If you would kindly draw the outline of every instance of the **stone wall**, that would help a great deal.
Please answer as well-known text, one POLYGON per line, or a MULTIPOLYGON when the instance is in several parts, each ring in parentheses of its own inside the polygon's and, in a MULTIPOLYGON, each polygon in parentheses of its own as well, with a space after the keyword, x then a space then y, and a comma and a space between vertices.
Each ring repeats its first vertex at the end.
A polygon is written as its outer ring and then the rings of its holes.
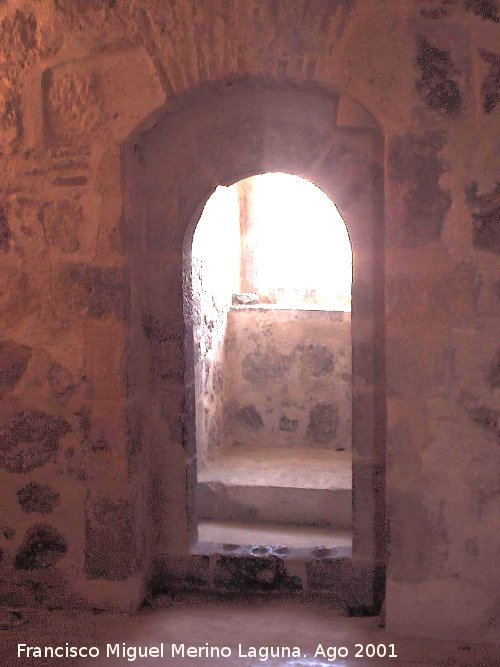
MULTIPOLYGON (((500 412, 498 370, 500 211, 498 162, 500 97, 499 0, 372 0, 193 1, 8 0, 0 4, 0 175, 1 469, 0 595, 3 603, 72 601, 76 604, 130 607, 140 603, 156 549, 185 555, 188 545, 186 481, 194 471, 186 455, 181 250, 187 228, 176 221, 193 217, 215 186, 253 174, 257 162, 269 170, 269 153, 276 168, 320 180, 310 155, 337 181, 345 174, 360 175, 366 165, 360 136, 379 128, 385 139, 385 279, 370 266, 358 277, 355 268, 364 266, 363 236, 354 244, 354 285, 378 277, 385 302, 385 332, 368 318, 355 335, 354 320, 362 312, 384 312, 383 299, 353 291, 353 368, 369 379, 386 358, 388 383, 353 384, 353 446, 370 429, 378 444, 378 459, 354 472, 354 486, 381 488, 376 506, 381 517, 385 487, 388 531, 377 532, 389 545, 386 612, 390 629, 430 636, 499 641, 498 517, 500 510, 498 422, 500 412), (249 132, 247 108, 239 108, 238 121, 221 127, 210 111, 210 103, 239 80, 257 80, 285 93, 287 83, 337 95, 329 110, 310 101, 300 123, 283 102, 268 108, 267 129, 249 132), (199 102, 198 133, 166 137, 163 173, 150 168, 140 133, 172 113, 182 114, 196 90, 199 102), (132 190, 145 186, 141 178, 164 188, 164 199, 143 201, 129 216, 132 190), (128 137, 138 168, 122 167, 121 150, 128 137), (342 140, 324 142, 327 123, 345 131, 342 140), (152 285, 169 285, 160 303, 152 285), (153 507, 162 519, 159 530, 149 518, 153 507), (291 142, 281 142, 286 127, 291 142)), ((347 223, 366 191, 362 186, 336 190, 336 201, 347 223)), ((373 515, 374 497, 363 500, 373 515)))
POLYGON ((233 307, 229 313, 226 344, 227 394, 224 446, 279 447, 304 447, 351 450, 351 339, 350 313, 309 309, 290 310, 273 307, 233 307))
POLYGON ((191 295, 186 295, 192 309, 194 338, 195 362, 196 431, 197 463, 200 468, 210 452, 219 446, 223 437, 224 409, 227 393, 225 346, 228 315, 233 293, 239 292, 240 272, 240 239, 238 193, 236 185, 228 188, 218 188, 206 204, 193 236, 191 266, 191 295))

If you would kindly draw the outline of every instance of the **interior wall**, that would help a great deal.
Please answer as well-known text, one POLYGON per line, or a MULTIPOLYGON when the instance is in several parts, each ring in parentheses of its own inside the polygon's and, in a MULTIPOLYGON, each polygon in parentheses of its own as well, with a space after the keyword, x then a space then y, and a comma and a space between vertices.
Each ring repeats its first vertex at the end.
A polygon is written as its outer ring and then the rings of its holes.
MULTIPOLYGON (((180 272, 162 260, 185 235, 174 223, 193 204, 182 185, 189 180, 202 199, 210 194, 197 168, 189 172, 182 166, 186 145, 179 141, 165 158, 179 176, 159 211, 150 200, 124 224, 120 145, 148 118, 149 127, 184 94, 218 80, 230 86, 239 78, 259 77, 282 86, 284 79, 346 92, 362 104, 340 95, 336 125, 352 128, 369 126, 368 108, 378 120, 386 138, 385 219, 387 406, 387 517, 390 530, 387 619, 390 629, 422 635, 498 641, 499 588, 497 520, 500 511, 498 427, 499 222, 498 175, 499 80, 498 1, 426 0, 359 2, 342 0, 300 0, 156 3, 152 0, 90 1, 9 0, 0 4, 0 52, 3 59, 0 89, 1 199, 0 205, 1 429, 0 463, 2 482, 0 590, 2 603, 67 599, 76 603, 130 607, 140 603, 153 545, 163 541, 175 549, 188 541, 185 525, 174 520, 186 505, 184 474, 172 477, 167 489, 161 471, 185 466, 182 418, 186 388, 177 376, 184 338, 182 306, 180 272), (147 290, 131 301, 141 271, 170 288, 160 306, 147 290), (161 354, 172 374, 159 377, 129 351, 161 354), (147 518, 162 497, 174 519, 160 534, 147 518), (147 236, 154 249, 143 264, 128 251, 147 236), (145 387, 159 390, 162 398, 149 405, 145 387), (165 227, 171 228, 170 248, 161 244, 165 227), (157 226, 144 224, 148 216, 162 221, 157 226)), ((377 407, 385 406, 385 388, 374 394, 353 391, 353 441, 361 437, 377 407)), ((289 169, 315 143, 318 160, 326 149, 321 132, 304 134, 297 124, 293 143, 276 146, 289 169)), ((195 143, 202 156, 209 127, 223 145, 234 129, 205 123, 201 115, 195 143)), ((353 345, 353 365, 371 372, 371 336, 353 345)), ((358 168, 341 148, 330 159, 341 171, 358 168)), ((234 144, 218 174, 221 182, 234 173, 234 144)), ((288 119, 276 116, 265 138, 270 146, 288 119)), ((205 156, 203 170, 210 175, 218 156, 205 156)), ((354 267, 362 265, 362 246, 355 248, 354 267)), ((239 154, 241 172, 251 149, 239 154)), ((138 142, 135 158, 144 159, 138 142)), ((238 122, 245 129, 244 108, 238 122)))
POLYGON ((228 316, 233 294, 239 291, 240 277, 240 236, 238 191, 236 185, 228 188, 219 187, 211 196, 206 204, 193 236, 191 266, 191 294, 186 297, 191 300, 194 337, 194 363, 196 414, 196 433, 197 464, 200 468, 210 455, 214 453, 221 444, 224 433, 224 415, 228 392, 225 347, 228 316))
POLYGON ((351 451, 351 377, 352 373, 351 350, 351 313, 323 310, 267 308, 257 307, 233 307, 229 313, 226 344, 227 394, 224 446, 247 446, 260 448, 279 447, 305 447, 351 451))

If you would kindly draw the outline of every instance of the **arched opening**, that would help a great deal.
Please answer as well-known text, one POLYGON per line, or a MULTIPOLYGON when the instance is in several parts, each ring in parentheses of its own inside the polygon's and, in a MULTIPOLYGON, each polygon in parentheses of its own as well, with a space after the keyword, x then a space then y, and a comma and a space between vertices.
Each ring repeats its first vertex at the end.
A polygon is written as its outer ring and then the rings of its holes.
POLYGON ((191 271, 192 322, 195 351, 196 437, 197 473, 195 499, 199 543, 240 543, 245 540, 262 545, 330 547, 350 545, 352 487, 351 406, 352 347, 350 314, 352 271, 352 251, 345 224, 331 199, 309 180, 283 173, 268 173, 244 179, 228 187, 219 186, 206 203, 193 236, 191 271))
MULTIPOLYGON (((151 564, 155 585, 200 587, 216 590, 302 590, 331 593, 351 607, 374 608, 380 603, 385 563, 384 506, 385 404, 384 298, 383 135, 370 115, 351 113, 355 108, 336 93, 313 86, 252 81, 216 85, 185 98, 161 118, 157 117, 125 146, 124 181, 127 196, 125 216, 126 243, 130 253, 131 305, 129 396, 143 416, 145 448, 131 455, 131 467, 144 460, 144 497, 153 499, 153 512, 145 511, 144 517, 153 547, 151 564), (351 315, 352 355, 352 503, 352 539, 334 548, 324 548, 322 539, 285 552, 270 548, 269 541, 242 537, 235 548, 228 547, 222 535, 206 549, 198 538, 199 508, 194 491, 198 483, 198 455, 200 399, 195 381, 203 351, 193 334, 200 312, 192 295, 193 237, 205 203, 218 186, 228 186, 253 175, 271 173, 297 174, 319 187, 337 207, 347 227, 353 255, 352 310, 310 302, 325 300, 303 289, 301 303, 290 309, 290 297, 297 294, 297 285, 261 284, 257 275, 250 294, 257 294, 259 303, 227 304, 229 314, 250 318, 256 313, 283 316, 294 310, 297 318, 332 316, 328 329, 351 315)), ((285 411, 274 420, 277 435, 292 439, 294 415, 285 411)), ((256 354, 248 368, 270 374, 269 356, 256 354)), ((232 411, 251 424, 260 424, 244 406, 253 404, 250 399, 232 411)), ((278 371, 293 355, 283 341, 277 348, 278 371)), ((307 500, 298 499, 293 508, 308 514, 307 500)), ((241 278, 229 292, 243 297, 241 278)), ((333 424, 332 413, 324 419, 320 410, 319 424, 333 424)), ((213 372, 216 384, 224 375, 213 372)), ((216 326, 206 327, 213 338, 216 326)), ((233 208, 241 208, 233 197, 233 208)), ((309 421, 303 421, 307 435, 309 421)))

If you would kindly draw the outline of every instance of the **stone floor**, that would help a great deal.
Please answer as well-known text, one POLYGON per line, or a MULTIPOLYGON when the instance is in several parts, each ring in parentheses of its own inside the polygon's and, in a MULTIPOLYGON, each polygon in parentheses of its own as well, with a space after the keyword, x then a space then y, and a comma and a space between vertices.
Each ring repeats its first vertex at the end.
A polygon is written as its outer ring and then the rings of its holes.
POLYGON ((282 667, 325 667, 330 664, 339 667, 367 667, 374 665, 417 667, 497 667, 500 663, 500 647, 472 646, 462 642, 454 643, 397 636, 378 628, 378 620, 373 618, 348 618, 340 616, 337 610, 324 603, 301 603, 295 600, 212 600, 190 596, 177 599, 165 598, 154 606, 135 615, 85 614, 74 612, 26 612, 27 623, 12 630, 0 630, 0 666, 5 667, 38 667, 84 665, 99 667, 132 665, 145 666, 177 665, 181 666, 228 665, 282 667), (66 642, 72 646, 95 646, 101 651, 98 658, 17 658, 16 653, 18 642, 41 647, 65 646, 66 642), (125 655, 106 657, 106 645, 123 644, 127 647, 159 647, 163 644, 164 657, 148 657, 131 660, 125 655), (179 654, 172 657, 172 645, 188 647, 228 647, 229 657, 183 657, 179 654), (381 646, 393 644, 397 657, 374 658, 356 657, 356 644, 381 646), (265 659, 265 651, 273 647, 283 647, 284 653, 297 646, 301 656, 265 659), (349 656, 332 659, 334 650, 349 656), (251 647, 257 647, 253 658, 251 647), (259 658, 258 647, 264 647, 259 658))

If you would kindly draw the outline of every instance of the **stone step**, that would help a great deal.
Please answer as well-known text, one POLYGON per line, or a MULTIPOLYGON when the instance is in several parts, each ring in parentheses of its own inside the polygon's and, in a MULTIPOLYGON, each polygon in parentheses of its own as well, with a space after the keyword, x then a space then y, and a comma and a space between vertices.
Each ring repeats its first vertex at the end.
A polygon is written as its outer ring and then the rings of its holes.
POLYGON ((286 525, 350 528, 352 523, 351 458, 347 452, 311 452, 307 450, 283 450, 278 448, 267 450, 250 450, 224 451, 199 472, 196 493, 197 520, 274 522, 286 525))

